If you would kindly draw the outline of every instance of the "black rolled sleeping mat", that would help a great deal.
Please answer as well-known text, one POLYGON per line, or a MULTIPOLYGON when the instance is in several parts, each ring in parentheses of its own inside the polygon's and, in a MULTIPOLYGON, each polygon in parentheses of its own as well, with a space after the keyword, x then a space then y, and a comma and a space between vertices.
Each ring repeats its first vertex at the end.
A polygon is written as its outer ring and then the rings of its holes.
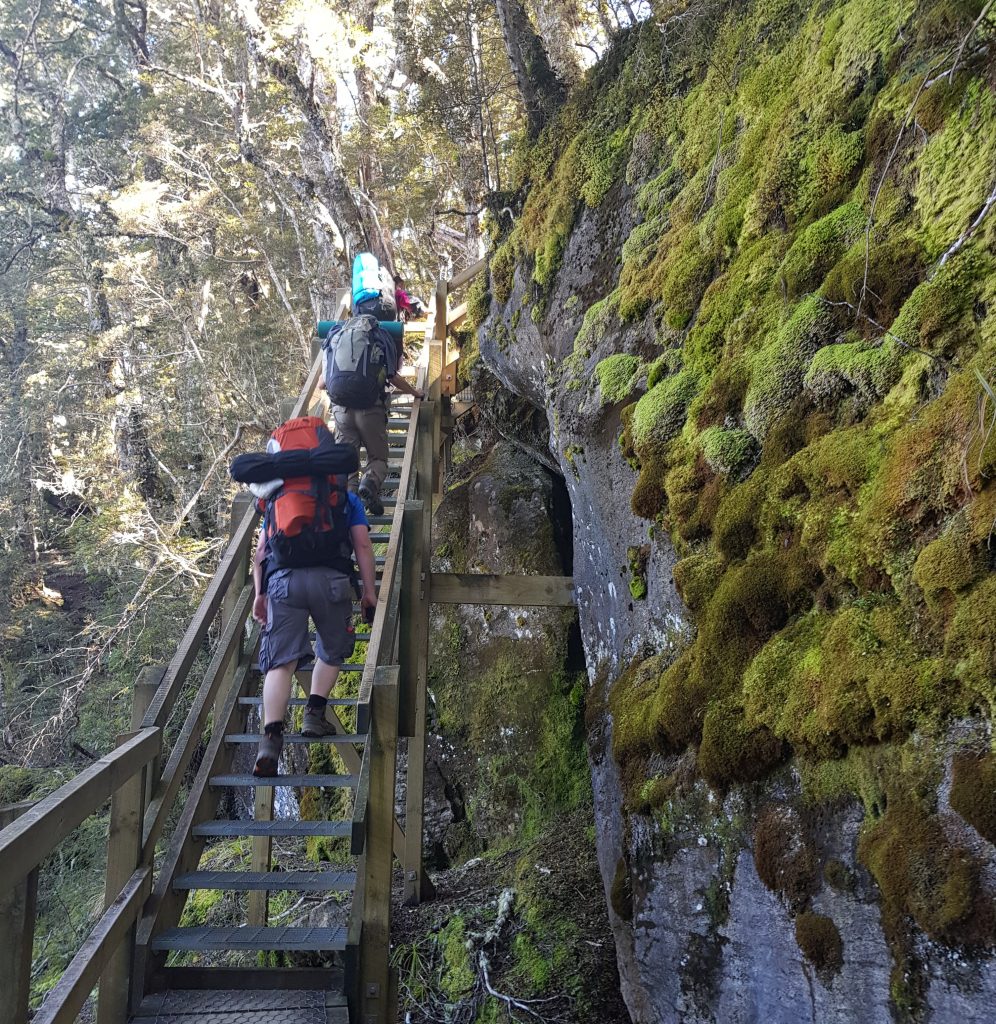
POLYGON ((249 453, 238 456, 231 462, 230 473, 233 480, 243 483, 262 483, 276 479, 287 479, 306 476, 326 476, 336 474, 347 474, 357 471, 359 467, 358 453, 355 447, 349 444, 332 444, 311 449, 301 449, 271 454, 263 453, 249 453))

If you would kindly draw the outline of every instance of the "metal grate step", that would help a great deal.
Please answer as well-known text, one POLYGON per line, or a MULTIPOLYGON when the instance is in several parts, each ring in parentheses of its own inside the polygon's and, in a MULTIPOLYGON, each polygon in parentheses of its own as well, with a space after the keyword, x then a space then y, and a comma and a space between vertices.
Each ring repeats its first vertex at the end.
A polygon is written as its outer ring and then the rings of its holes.
POLYGON ((223 820, 202 823, 193 827, 193 835, 197 837, 222 837, 267 836, 278 838, 303 837, 343 837, 351 835, 352 823, 348 821, 301 821, 287 820, 265 821, 239 820, 223 820))
POLYGON ((180 875, 173 881, 173 888, 179 890, 263 891, 330 892, 351 892, 356 886, 356 873, 351 871, 330 871, 229 872, 217 871, 198 871, 180 875))
POLYGON ((210 779, 210 785, 215 788, 234 787, 296 787, 351 788, 357 785, 358 776, 352 775, 286 775, 270 777, 258 777, 251 775, 230 774, 215 776, 210 779))
POLYGON ((151 944, 152 949, 159 951, 171 950, 194 951, 261 951, 265 950, 315 952, 344 950, 346 943, 346 928, 271 927, 247 927, 229 928, 198 927, 168 929, 154 937, 151 944))
MULTIPOLYGON (((299 745, 314 744, 328 744, 345 743, 360 744, 366 742, 366 734, 351 734, 331 735, 319 737, 308 737, 294 733, 284 733, 285 744, 295 744, 299 745)), ((225 736, 225 742, 233 744, 256 744, 261 738, 260 734, 233 734, 225 736)))

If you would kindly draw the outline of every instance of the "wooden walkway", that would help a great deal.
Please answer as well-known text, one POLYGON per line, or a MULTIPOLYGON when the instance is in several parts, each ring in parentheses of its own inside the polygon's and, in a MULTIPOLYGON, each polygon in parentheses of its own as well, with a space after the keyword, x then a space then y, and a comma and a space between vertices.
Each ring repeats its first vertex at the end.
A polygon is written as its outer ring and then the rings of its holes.
MULTIPOLYGON (((446 459, 450 395, 456 395, 457 361, 447 355, 447 333, 463 316, 462 308, 449 311, 449 294, 483 269, 482 263, 437 287, 434 319, 426 326, 428 361, 419 378, 429 389, 426 401, 396 400, 390 414, 391 463, 384 489, 385 515, 372 518, 379 593, 370 631, 357 634, 364 659, 345 666, 327 714, 337 734, 315 741, 289 731, 284 756, 320 745, 336 753, 342 768, 334 773, 299 771, 264 780, 247 773, 259 727, 261 680, 257 662, 259 628, 251 619, 250 555, 259 518, 246 494, 233 503, 229 545, 171 662, 136 681, 131 729, 116 748, 42 802, 0 809, 0 1022, 27 1024, 38 871, 43 860, 81 823, 110 802, 104 914, 33 1017, 33 1024, 71 1024, 97 986, 97 1024, 180 1024, 184 1022, 267 1024, 388 1024, 396 1019, 396 983, 389 965, 392 882, 395 862, 401 867, 406 902, 417 902, 434 894, 423 864, 422 835, 430 603, 572 604, 572 581, 557 578, 432 575, 430 565, 432 504, 446 459), (331 821, 278 813, 277 790, 349 792, 350 815, 331 821), (350 862, 288 871, 273 863, 274 843, 340 840, 350 862), (238 923, 212 927, 183 916, 192 892, 222 892, 238 923), (270 916, 270 893, 294 893, 299 901, 322 894, 321 919, 290 924, 270 916), (244 837, 249 868, 217 870, 207 857, 218 844, 244 837), (395 818, 398 737, 407 738, 404 825, 395 818), (252 818, 223 813, 233 791, 252 793, 252 818), (212 638, 209 663, 193 695, 192 669, 212 638)), ((284 419, 313 411, 322 362, 317 352, 300 396, 280 409, 284 419)), ((304 694, 309 690, 310 670, 296 673, 304 694)), ((295 697, 292 715, 306 702, 295 697)))

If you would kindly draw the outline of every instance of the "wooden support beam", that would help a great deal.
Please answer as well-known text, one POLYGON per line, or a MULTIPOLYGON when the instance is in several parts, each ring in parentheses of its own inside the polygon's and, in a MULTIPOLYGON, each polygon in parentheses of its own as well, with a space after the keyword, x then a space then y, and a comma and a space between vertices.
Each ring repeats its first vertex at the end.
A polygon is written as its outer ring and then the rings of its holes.
POLYGON ((367 830, 364 858, 363 911, 359 961, 359 1019, 365 1024, 394 1024, 397 1009, 391 1005, 390 966, 389 961, 392 871, 393 814, 395 791, 398 701, 398 666, 378 668, 371 695, 371 727, 368 742, 372 745, 367 830))
POLYGON ((453 329, 459 326, 467 316, 467 303, 463 302, 449 311, 448 328, 453 329))
MULTIPOLYGON (((133 776, 112 795, 108 835, 108 846, 105 874, 105 911, 111 907, 125 889, 140 865, 142 856, 142 832, 146 786, 143 772, 133 776)), ((132 921, 116 949, 111 952, 100 978, 96 1019, 98 1024, 123 1024, 127 1019, 134 947, 134 925, 132 921)), ((133 708, 133 720, 141 721, 145 710, 140 706, 133 708)), ((118 738, 119 745, 130 737, 126 733, 118 738)))
MULTIPOLYGON (((0 893, 0 1008, 0 1020, 20 1024, 26 1024, 28 1017, 32 955, 37 903, 38 871, 36 866, 12 888, 0 893)), ((31 801, 0 807, 0 829, 5 828, 33 806, 31 801)))
POLYGON ((452 397, 457 394, 459 390, 458 374, 459 370, 459 359, 454 359, 443 370, 441 385, 441 395, 452 397))
POLYGON ((430 585, 431 602, 437 604, 452 604, 551 607, 570 607, 576 605, 573 577, 436 573, 432 573, 430 585))
MULTIPOLYGON (((268 922, 269 890, 255 890, 248 893, 247 924, 256 927, 266 927, 268 922)), ((250 872, 270 872, 272 857, 272 839, 269 835, 252 837, 252 846, 250 872)), ((267 786, 257 786, 255 791, 254 806, 254 821, 273 821, 275 787, 267 786)))
MULTIPOLYGON (((131 732, 135 733, 141 729, 144 718, 153 701, 166 672, 166 665, 152 665, 144 668, 136 681, 132 699, 131 732)), ((161 756, 157 756, 150 761, 145 773, 145 783, 144 806, 147 807, 159 782, 162 769, 161 756)))

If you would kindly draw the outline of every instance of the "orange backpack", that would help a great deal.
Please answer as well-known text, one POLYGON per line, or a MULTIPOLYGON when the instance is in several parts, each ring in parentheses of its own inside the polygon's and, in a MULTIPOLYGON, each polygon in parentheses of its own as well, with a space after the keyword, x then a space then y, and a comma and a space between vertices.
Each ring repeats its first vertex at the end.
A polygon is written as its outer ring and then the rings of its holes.
MULTIPOLYGON (((281 487, 268 498, 259 500, 260 511, 264 514, 263 528, 266 539, 267 562, 266 575, 277 569, 322 566, 334 568, 350 576, 355 576, 347 513, 347 474, 287 478, 281 487)), ((335 442, 322 418, 307 416, 287 421, 272 434, 281 452, 326 448, 335 442)))

